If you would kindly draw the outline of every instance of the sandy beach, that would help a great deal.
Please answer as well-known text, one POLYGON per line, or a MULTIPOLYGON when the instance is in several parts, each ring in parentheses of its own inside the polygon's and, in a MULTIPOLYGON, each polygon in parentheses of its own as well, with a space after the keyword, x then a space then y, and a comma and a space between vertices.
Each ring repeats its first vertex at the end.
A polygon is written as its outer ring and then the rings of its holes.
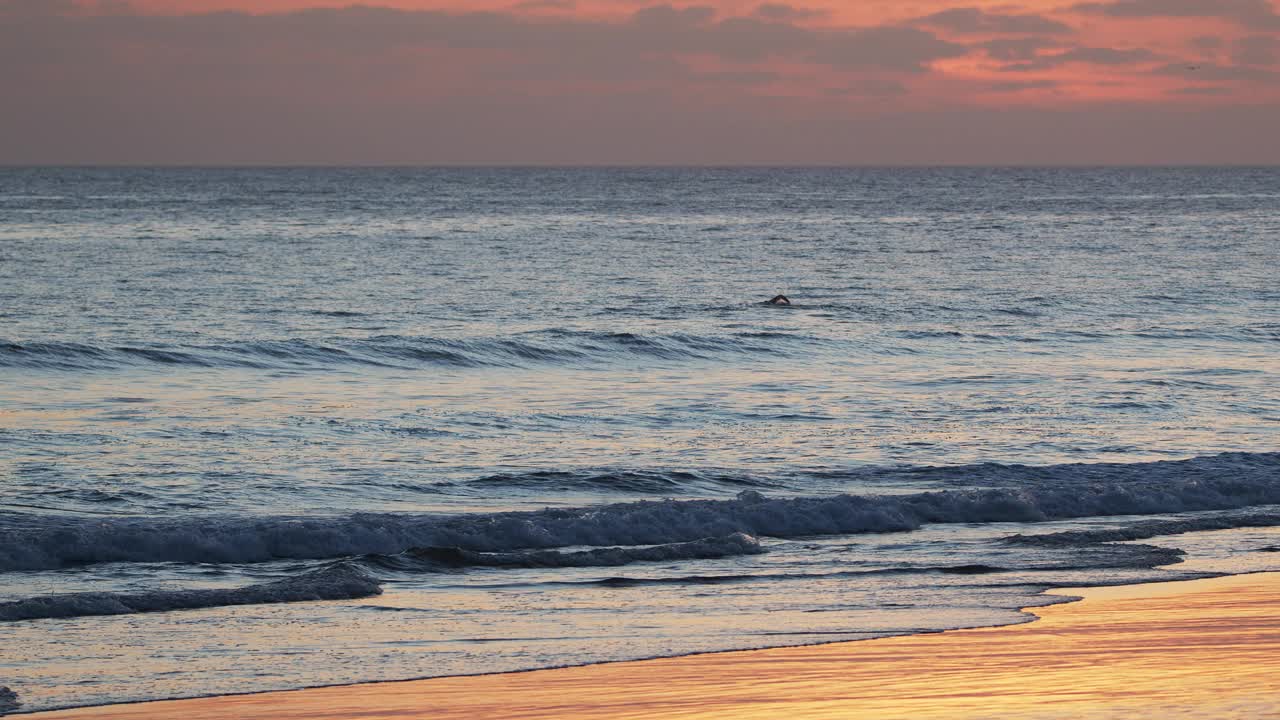
POLYGON ((347 720, 385 718, 980 718, 1185 717, 1246 718, 1280 717, 1280 612, 1280 573, 1263 573, 1212 579, 1104 588, 1060 590, 1055 594, 1082 596, 1082 601, 1035 609, 1036 621, 1020 625, 817 646, 735 652, 500 675, 460 677, 80 709, 31 715, 40 718, 342 718, 347 720))

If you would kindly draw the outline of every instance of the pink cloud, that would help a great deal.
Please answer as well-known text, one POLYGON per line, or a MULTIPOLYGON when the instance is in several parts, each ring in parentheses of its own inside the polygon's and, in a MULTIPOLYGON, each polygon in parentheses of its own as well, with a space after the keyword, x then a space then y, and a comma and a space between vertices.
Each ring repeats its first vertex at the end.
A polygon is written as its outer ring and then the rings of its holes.
MULTIPOLYGON (((1107 45, 1069 15, 963 6, 875 24, 846 26, 824 9, 765 3, 733 11, 713 4, 624 6, 608 18, 574 11, 575 5, 468 12, 370 7, 309 8, 277 12, 149 13, 122 5, 50 0, 0 0, 0 83, 8 103, 0 140, 0 162, 929 162, 1009 162, 998 128, 1010 137, 1054 127, 1060 118, 1113 118, 1120 138, 1137 118, 1170 127, 1124 144, 1076 148, 1068 133, 1025 157, 1028 162, 1076 161, 1097 150, 1099 159, 1143 158, 1156 140, 1207 122, 1255 124, 1248 118, 1276 116, 1275 38, 1269 33, 1226 35, 1215 49, 1193 43, 1202 30, 1174 44, 1157 38, 1107 45), (1205 69, 1189 78, 1184 67, 1194 59, 1205 69), (1203 62, 1206 50, 1221 52, 1214 62, 1203 62)), ((1234 146, 1215 148, 1216 157, 1257 157, 1234 146)), ((1263 144, 1261 137, 1233 130, 1235 142, 1263 144)), ((1168 146, 1194 161, 1193 145, 1168 146)), ((1107 11, 1085 7, 1084 17, 1108 18, 1107 11)))

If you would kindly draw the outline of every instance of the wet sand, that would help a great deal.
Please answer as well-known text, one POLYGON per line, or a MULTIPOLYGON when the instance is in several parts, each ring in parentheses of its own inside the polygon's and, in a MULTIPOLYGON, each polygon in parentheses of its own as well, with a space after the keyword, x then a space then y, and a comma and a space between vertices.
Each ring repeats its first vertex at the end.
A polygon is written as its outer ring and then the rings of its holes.
POLYGON ((1035 609, 1036 623, 806 647, 734 652, 489 676, 447 678, 91 708, 30 715, 34 718, 175 718, 336 719, 613 718, 912 718, 1280 718, 1280 572, 1214 579, 1054 592, 1084 597, 1084 601, 1035 609))

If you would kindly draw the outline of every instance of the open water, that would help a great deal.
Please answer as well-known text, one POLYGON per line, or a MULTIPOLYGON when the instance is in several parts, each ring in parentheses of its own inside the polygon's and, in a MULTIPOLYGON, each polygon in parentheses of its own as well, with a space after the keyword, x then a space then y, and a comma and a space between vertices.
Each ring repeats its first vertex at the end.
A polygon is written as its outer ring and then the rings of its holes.
POLYGON ((834 641, 1023 621, 1046 587, 1155 580, 1280 566, 1280 533, 1280 169, 933 169, 0 169, 0 683, 17 691, 20 710, 374 680, 479 673, 728 649, 834 641), (761 302, 783 292, 789 308, 761 302))

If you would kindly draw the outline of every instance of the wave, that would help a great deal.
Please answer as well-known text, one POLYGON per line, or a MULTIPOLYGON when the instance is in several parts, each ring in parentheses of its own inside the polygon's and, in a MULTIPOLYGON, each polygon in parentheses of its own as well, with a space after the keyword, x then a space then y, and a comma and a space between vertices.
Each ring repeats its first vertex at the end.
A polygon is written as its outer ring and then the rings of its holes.
MULTIPOLYGON (((637 361, 681 361, 741 357, 807 357, 816 352, 866 351, 835 339, 781 332, 740 332, 720 334, 600 332, 552 328, 503 336, 460 338, 396 335, 376 335, 360 338, 248 340, 209 344, 117 344, 51 341, 0 341, 0 368, 64 371, 109 370, 129 368, 234 368, 280 370, 310 370, 357 366, 394 368, 439 367, 501 367, 514 368, 637 361)), ((1147 339, 1221 339, 1245 342, 1276 342, 1280 332, 1270 325, 1219 330, 1150 328, 1141 330, 1104 332, 1052 331, 1046 337, 1060 339, 1094 339, 1123 336, 1147 339)), ((1046 338, 949 330, 904 330, 891 333, 894 337, 919 340, 953 339, 966 341, 1036 343, 1046 338)), ((915 347, 883 345, 873 352, 890 355, 917 354, 915 347)), ((325 314, 337 317, 356 317, 355 313, 339 311, 325 314)))
POLYGON ((17 693, 6 686, 0 686, 0 715, 14 711, 19 708, 22 704, 18 697, 17 693))
POLYGON ((0 367, 51 370, 91 370, 154 366, 210 368, 313 369, 348 365, 401 368, 423 366, 470 367, 517 367, 633 359, 664 360, 713 359, 720 356, 736 354, 759 355, 790 354, 798 344, 819 343, 819 339, 796 335, 775 334, 762 338, 751 334, 699 335, 685 333, 645 334, 548 329, 498 337, 464 338, 382 335, 359 339, 335 338, 324 340, 260 340, 204 345, 112 345, 66 342, 0 342, 0 367))
MULTIPOLYGON (((1263 483, 1269 478, 1280 478, 1280 452, 1228 452, 1215 455, 1176 460, 1141 462, 1107 462, 1036 465, 991 462, 956 466, 920 466, 874 470, 879 475, 912 478, 946 485, 966 487, 978 485, 1008 487, 1075 485, 1106 483, 1129 487, 1147 487, 1154 492, 1162 482, 1191 482, 1199 478, 1223 478, 1237 474, 1248 482, 1263 483)), ((827 477, 839 477, 841 472, 828 472, 827 477)))
POLYGON ((129 614, 240 605, 352 599, 379 595, 382 591, 379 582, 363 570, 349 563, 342 562, 324 568, 280 580, 238 588, 220 589, 158 590, 134 593, 94 592, 44 596, 0 603, 0 621, 10 621, 129 614))
POLYGON ((1233 453, 1184 461, 1146 463, 1049 466, 1024 475, 1015 467, 1004 468, 1006 487, 968 488, 898 495, 842 495, 811 497, 767 497, 756 490, 744 490, 735 499, 646 501, 574 508, 455 515, 372 513, 330 517, 279 517, 205 516, 185 518, 32 516, 18 513, 0 514, 0 571, 52 569, 103 562, 174 562, 241 563, 285 559, 320 559, 373 554, 393 555, 415 547, 453 547, 485 553, 577 546, 663 545, 743 533, 756 537, 784 538, 914 530, 928 523, 1035 522, 1045 520, 1124 515, 1154 515, 1280 504, 1280 453, 1233 453))
POLYGON ((721 492, 727 489, 756 488, 776 488, 782 485, 767 479, 743 474, 682 471, 635 470, 615 470, 601 472, 567 471, 537 471, 497 474, 460 482, 438 484, 432 487, 456 490, 490 491, 494 489, 557 491, 580 490, 637 493, 690 493, 698 491, 721 492))
MULTIPOLYGON (((1048 573, 1116 569, 1145 569, 1180 562, 1186 552, 1179 549, 1136 544, 1132 545, 1099 545, 1065 560, 1042 560, 1028 559, 1013 566, 1000 566, 978 563, 955 565, 896 566, 892 567, 821 572, 732 573, 710 575, 703 574, 649 577, 615 576, 582 580, 549 581, 541 584, 584 586, 597 585, 623 587, 654 585, 680 585, 719 584, 848 578, 866 578, 879 576, 945 575, 966 576, 994 575, 1013 573, 1048 573)), ((528 583, 492 583, 479 586, 488 589, 524 586, 528 583)))
POLYGON ((1065 531, 1033 535, 1017 534, 1002 539, 1004 543, 1047 547, 1079 546, 1094 543, 1124 542, 1194 532, 1221 530, 1243 527, 1269 527, 1280 526, 1280 512, 1256 512, 1213 516, 1156 520, 1143 522, 1125 527, 1065 531))
POLYGON ((547 550, 500 552, 479 552, 457 547, 436 547, 414 548, 396 555, 374 555, 363 558, 363 562, 378 567, 401 571, 426 572, 474 567, 521 568, 612 567, 641 562, 666 562, 682 560, 716 559, 735 556, 759 554, 765 551, 757 539, 743 533, 734 533, 728 536, 708 538, 688 542, 638 547, 609 547, 567 552, 547 550))
MULTIPOLYGON (((624 566, 636 563, 716 559, 764 553, 759 540, 739 532, 728 536, 658 546, 597 548, 566 552, 547 550, 497 553, 475 552, 456 547, 415 548, 395 555, 371 555, 339 562, 287 578, 230 589, 159 590, 133 593, 99 592, 50 595, 0 603, 0 622, 175 611, 241 605, 355 599, 381 595, 384 571, 413 574, 458 572, 471 568, 587 568, 624 566)), ((971 576, 1010 573, 1149 568, 1178 562, 1184 554, 1180 549, 1137 544, 1098 544, 1068 558, 1027 558, 1011 567, 976 563, 956 565, 912 565, 820 572, 733 573, 643 577, 612 576, 600 578, 538 581, 538 585, 629 587, 652 585, 709 585, 745 582, 768 582, 881 576, 940 575, 971 576)), ((527 581, 483 584, 471 587, 489 589, 527 586, 527 581)))
POLYGON ((287 603, 323 600, 344 600, 375 596, 382 593, 381 580, 367 570, 383 569, 404 572, 438 572, 469 567, 519 568, 610 567, 635 563, 724 558, 765 552, 757 539, 737 532, 728 536, 660 546, 598 548, 572 552, 543 551, 496 553, 481 553, 454 547, 415 548, 394 556, 372 555, 353 561, 340 561, 326 567, 274 581, 227 589, 159 590, 135 593, 104 592, 51 595, 0 603, 0 622, 173 611, 238 605, 287 603))

